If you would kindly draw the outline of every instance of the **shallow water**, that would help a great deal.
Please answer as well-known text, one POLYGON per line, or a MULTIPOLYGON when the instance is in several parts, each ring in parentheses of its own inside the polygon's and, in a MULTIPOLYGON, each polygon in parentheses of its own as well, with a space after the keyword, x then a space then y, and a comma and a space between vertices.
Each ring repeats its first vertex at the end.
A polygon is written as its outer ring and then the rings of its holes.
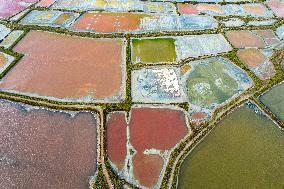
POLYGON ((284 83, 281 84, 273 88, 268 92, 264 94, 264 95, 260 97, 261 102, 271 110, 278 118, 284 122, 284 83))
POLYGON ((158 38, 154 39, 144 39, 142 40, 138 39, 134 39, 132 40, 133 50, 133 58, 135 63, 137 63, 141 61, 143 63, 154 63, 169 62, 173 62, 176 60, 175 39, 171 38, 158 38))
POLYGON ((247 188, 267 189, 284 188, 284 134, 274 123, 264 116, 255 113, 253 109, 243 106, 238 109, 228 116, 221 122, 217 126, 192 152, 186 159, 182 165, 179 177, 179 189, 193 189, 197 188, 216 189, 228 188, 232 189, 247 188))

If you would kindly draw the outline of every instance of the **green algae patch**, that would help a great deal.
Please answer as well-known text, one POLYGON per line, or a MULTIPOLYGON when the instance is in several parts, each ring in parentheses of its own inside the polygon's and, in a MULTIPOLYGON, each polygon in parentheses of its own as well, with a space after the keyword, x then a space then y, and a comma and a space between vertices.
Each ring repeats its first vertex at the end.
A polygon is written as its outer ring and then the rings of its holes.
POLYGON ((175 39, 171 38, 155 38, 151 39, 132 39, 132 53, 133 51, 132 62, 135 63, 140 63, 138 62, 145 63, 171 63, 176 61, 176 58, 175 39))
POLYGON ((260 97, 261 102, 267 107, 269 108, 271 112, 275 114, 275 116, 279 118, 283 123, 284 121, 284 83, 281 84, 273 88, 269 91, 260 97))
POLYGON ((260 189, 275 188, 284 188, 284 155, 283 151, 284 147, 284 134, 273 122, 263 115, 256 114, 255 110, 259 112, 259 109, 251 109, 247 106, 243 106, 236 110, 217 125, 215 129, 197 146, 185 160, 182 165, 179 178, 178 189, 185 189, 189 188, 193 189, 206 188, 208 189, 223 188, 237 189, 242 188, 256 188, 260 189))
POLYGON ((209 106, 214 103, 220 104, 224 102, 235 94, 237 90, 238 86, 237 81, 228 74, 228 67, 219 61, 212 61, 208 64, 199 64, 191 74, 187 81, 188 95, 190 98, 191 102, 198 104, 202 104, 204 106, 209 106))

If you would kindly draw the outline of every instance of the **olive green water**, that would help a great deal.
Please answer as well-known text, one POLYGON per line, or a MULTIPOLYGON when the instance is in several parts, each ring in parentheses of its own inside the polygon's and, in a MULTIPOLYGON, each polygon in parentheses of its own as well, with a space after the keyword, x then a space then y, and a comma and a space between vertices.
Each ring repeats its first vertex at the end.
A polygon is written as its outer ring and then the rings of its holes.
POLYGON ((178 188, 183 189, 284 189, 284 132, 279 129, 274 123, 265 117, 257 114, 246 106, 243 106, 235 111, 218 124, 216 128, 195 148, 187 158, 182 165, 179 177, 179 183, 178 188))
POLYGON ((278 118, 284 122, 284 83, 281 84, 273 88, 268 92, 264 94, 264 95, 260 97, 261 102, 271 110, 278 118))
POLYGON ((133 52, 133 57, 132 57, 134 62, 151 63, 171 62, 175 62, 176 60, 175 39, 171 38, 154 38, 152 39, 134 39, 132 40, 133 52))

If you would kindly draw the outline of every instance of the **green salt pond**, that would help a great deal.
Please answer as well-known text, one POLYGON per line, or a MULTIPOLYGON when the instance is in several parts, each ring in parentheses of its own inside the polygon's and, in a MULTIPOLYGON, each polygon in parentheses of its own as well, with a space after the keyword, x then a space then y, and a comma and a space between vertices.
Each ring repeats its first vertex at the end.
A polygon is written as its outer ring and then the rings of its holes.
POLYGON ((279 129, 274 123, 264 116, 255 113, 253 109, 244 106, 239 108, 229 115, 221 122, 217 126, 191 153, 182 164, 181 171, 179 177, 178 189, 250 189, 254 188, 259 189, 277 189, 284 188, 284 132, 279 129))
POLYGON ((238 88, 238 83, 229 73, 228 75, 230 67, 225 64, 220 60, 216 60, 212 59, 205 64, 198 64, 194 70, 190 75, 187 81, 188 95, 192 103, 204 106, 209 106, 215 103, 220 104, 227 100, 235 94, 238 88))
POLYGON ((281 84, 273 88, 269 91, 260 97, 261 102, 273 112, 280 120, 284 122, 284 83, 281 84))
POLYGON ((174 62, 176 61, 175 40, 176 39, 170 38, 155 38, 151 39, 133 39, 132 42, 132 53, 133 51, 132 61, 135 63, 143 62, 141 63, 149 63, 174 62))

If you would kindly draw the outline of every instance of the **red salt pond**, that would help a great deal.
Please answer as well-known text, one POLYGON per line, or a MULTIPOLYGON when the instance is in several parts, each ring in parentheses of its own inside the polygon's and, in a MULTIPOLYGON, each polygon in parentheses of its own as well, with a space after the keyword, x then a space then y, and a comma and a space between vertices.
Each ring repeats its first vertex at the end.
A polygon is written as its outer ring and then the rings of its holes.
POLYGON ((28 7, 30 3, 34 3, 38 1, 39 0, 0 0, 0 18, 8 18, 22 11, 28 7))
MULTIPOLYGON (((186 117, 183 111, 169 108, 160 108, 134 107, 130 113, 130 121, 128 125, 125 117, 126 112, 114 112, 108 117, 107 124, 107 133, 108 155, 110 160, 120 171, 124 166, 127 150, 127 138, 126 131, 128 126, 130 130, 130 142, 136 153, 132 159, 133 165, 133 175, 140 185, 148 187, 152 187, 156 185, 161 174, 164 163, 165 163, 162 157, 160 156, 159 151, 170 150, 182 139, 183 139, 188 132, 186 117), (159 150, 153 155, 151 150, 159 150), (148 150, 147 154, 144 154, 145 150, 148 150)), ((127 175, 130 173, 124 173, 127 175)))
POLYGON ((207 114, 203 112, 194 112, 193 114, 192 112, 191 119, 196 121, 203 120, 207 117, 207 114))
POLYGON ((140 153, 138 154, 137 154, 133 157, 134 175, 137 180, 139 180, 140 184, 147 187, 153 187, 157 182, 163 166, 163 159, 158 155, 145 155, 141 153, 140 153))
POLYGON ((95 39, 76 37, 46 32, 36 31, 30 31, 17 45, 14 50, 25 55, 9 72, 0 83, 0 88, 4 90, 28 95, 52 98, 68 101, 75 100, 90 101, 94 100, 101 101, 119 101, 124 98, 124 88, 123 79, 125 62, 123 57, 124 51, 124 43, 122 39, 95 39))
POLYGON ((130 136, 131 143, 137 151, 143 152, 145 149, 149 149, 153 148, 161 150, 165 150, 169 149, 173 147, 183 138, 184 138, 188 131, 186 124, 185 117, 184 113, 181 111, 169 109, 149 108, 133 108, 131 112, 130 131, 130 136))
POLYGON ((73 29, 76 30, 103 32, 123 32, 136 30, 140 29, 140 20, 145 17, 149 16, 150 15, 135 13, 86 13, 74 24, 73 29))
POLYGON ((125 121, 125 114, 121 112, 115 112, 110 115, 108 120, 107 121, 107 136, 108 154, 109 158, 117 167, 117 168, 121 170, 124 166, 124 164, 126 156, 126 145, 127 139, 126 130, 127 124, 125 121))
POLYGON ((99 116, 88 112, 81 112, 72 116, 67 112, 62 112, 45 109, 37 109, 25 106, 21 104, 0 100, 0 188, 7 189, 66 189, 89 188, 89 183, 90 177, 94 175, 96 170, 97 140, 96 132, 99 116))

